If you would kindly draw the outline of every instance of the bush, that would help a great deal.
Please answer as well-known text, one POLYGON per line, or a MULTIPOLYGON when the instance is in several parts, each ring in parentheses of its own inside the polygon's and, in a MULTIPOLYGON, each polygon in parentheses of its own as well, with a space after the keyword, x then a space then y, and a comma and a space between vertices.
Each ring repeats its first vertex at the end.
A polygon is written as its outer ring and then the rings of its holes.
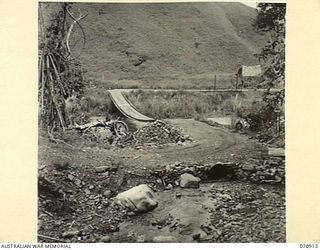
POLYGON ((277 114, 275 113, 274 109, 265 102, 263 101, 259 101, 261 102, 255 102, 249 107, 245 107, 241 108, 237 111, 237 115, 242 118, 246 120, 249 124, 252 131, 258 131, 267 128, 269 128, 275 124, 277 118, 277 114))

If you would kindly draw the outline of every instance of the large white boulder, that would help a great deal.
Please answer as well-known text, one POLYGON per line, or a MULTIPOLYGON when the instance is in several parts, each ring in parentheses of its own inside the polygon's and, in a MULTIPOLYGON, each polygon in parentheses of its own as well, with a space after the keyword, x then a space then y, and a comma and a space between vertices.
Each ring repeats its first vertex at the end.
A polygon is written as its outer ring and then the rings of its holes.
POLYGON ((141 184, 117 195, 115 201, 120 205, 124 207, 125 207, 131 211, 138 212, 146 212, 151 210, 157 207, 158 203, 154 196, 154 192, 145 184, 141 184))
POLYGON ((187 173, 180 175, 180 187, 185 188, 198 188, 199 186, 200 178, 199 178, 187 173))

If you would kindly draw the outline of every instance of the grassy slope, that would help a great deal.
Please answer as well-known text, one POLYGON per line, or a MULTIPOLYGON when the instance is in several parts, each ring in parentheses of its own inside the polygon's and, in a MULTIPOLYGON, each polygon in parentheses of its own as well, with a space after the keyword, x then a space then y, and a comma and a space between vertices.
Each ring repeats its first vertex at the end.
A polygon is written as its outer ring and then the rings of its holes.
POLYGON ((94 80, 99 87, 169 87, 173 85, 181 87, 189 87, 197 84, 203 86, 212 85, 214 73, 222 74, 218 80, 224 78, 223 75, 234 74, 235 70, 242 64, 248 65, 258 63, 253 55, 264 43, 266 37, 255 32, 252 25, 256 14, 255 10, 239 3, 172 3, 170 4, 75 4, 73 8, 75 12, 79 7, 82 12, 90 14, 82 23, 87 36, 87 45, 80 58, 87 73, 88 78, 94 80), (137 66, 133 66, 140 60, 146 60, 137 66))

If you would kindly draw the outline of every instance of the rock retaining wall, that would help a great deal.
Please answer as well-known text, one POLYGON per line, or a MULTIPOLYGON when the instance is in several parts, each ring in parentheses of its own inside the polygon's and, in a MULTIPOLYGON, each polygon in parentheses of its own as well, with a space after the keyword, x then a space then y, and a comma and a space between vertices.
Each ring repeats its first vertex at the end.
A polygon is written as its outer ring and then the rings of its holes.
POLYGON ((200 178, 203 181, 209 181, 223 179, 246 181, 257 183, 279 184, 283 185, 285 182, 285 162, 284 158, 276 157, 271 157, 265 160, 251 159, 243 163, 227 162, 218 162, 210 164, 187 163, 179 162, 174 164, 166 165, 164 170, 156 171, 155 172, 162 184, 166 186, 168 185, 177 186, 179 185, 178 181, 180 176, 185 173, 188 173, 200 178))

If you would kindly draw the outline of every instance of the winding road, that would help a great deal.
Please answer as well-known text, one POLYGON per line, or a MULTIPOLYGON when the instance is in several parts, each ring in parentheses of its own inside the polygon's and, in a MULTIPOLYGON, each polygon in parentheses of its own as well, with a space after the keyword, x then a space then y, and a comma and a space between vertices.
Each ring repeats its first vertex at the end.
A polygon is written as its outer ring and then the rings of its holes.
POLYGON ((214 127, 202 122, 191 119, 170 119, 168 121, 181 130, 183 134, 189 135, 193 141, 189 142, 182 146, 176 144, 168 145, 164 145, 163 147, 147 148, 142 149, 142 151, 136 151, 134 157, 133 156, 136 165, 145 165, 150 168, 159 164, 170 164, 179 161, 185 161, 206 163, 210 163, 218 161, 241 161, 253 157, 253 158, 260 157, 267 155, 267 148, 262 145, 256 140, 251 140, 246 136, 225 128, 214 127))

